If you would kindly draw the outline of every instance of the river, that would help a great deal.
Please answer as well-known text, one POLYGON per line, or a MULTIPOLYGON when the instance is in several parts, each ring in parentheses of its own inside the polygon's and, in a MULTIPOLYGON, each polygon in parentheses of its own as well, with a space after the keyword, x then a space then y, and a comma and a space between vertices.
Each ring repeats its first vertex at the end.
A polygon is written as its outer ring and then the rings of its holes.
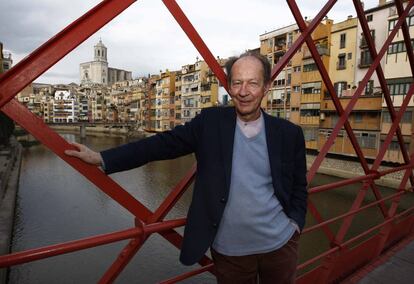
MULTIPOLYGON (((134 219, 132 215, 98 189, 44 146, 40 145, 24 149, 18 196, 12 251, 20 251, 83 238, 133 227, 134 219)), ((9 283, 96 283, 116 258, 127 241, 116 243, 16 266, 11 269, 9 283)), ((154 162, 137 169, 111 175, 112 177, 136 198, 151 210, 155 210, 171 189, 188 170, 194 161, 193 155, 189 155, 175 160, 154 162)), ((158 235, 153 234, 117 279, 116 283, 155 283, 194 268, 181 265, 178 260, 179 251, 158 235)), ((318 194, 311 197, 324 217, 335 216, 348 210, 352 203, 352 196, 360 186, 348 186, 328 193, 318 194)), ((301 240, 300 258, 303 260, 327 249, 328 243, 320 231, 305 235, 301 240)), ((81 142, 98 151, 127 142, 126 138, 102 136, 89 136, 81 142)), ((355 224, 350 231, 350 236, 382 220, 378 208, 373 208, 355 219, 355 224)), ((181 199, 166 219, 182 217, 186 214, 191 197, 190 189, 181 199)), ((183 283, 215 283, 214 277, 208 273, 204 273, 183 283)), ((336 178, 321 175, 317 175, 313 186, 335 181, 336 178)), ((79 141, 79 137, 72 134, 62 134, 67 141, 79 141)), ((392 193, 391 189, 382 189, 384 195, 392 193)), ((314 223, 309 213, 307 224, 314 223)), ((339 226, 334 224, 330 227, 335 230, 339 226)))

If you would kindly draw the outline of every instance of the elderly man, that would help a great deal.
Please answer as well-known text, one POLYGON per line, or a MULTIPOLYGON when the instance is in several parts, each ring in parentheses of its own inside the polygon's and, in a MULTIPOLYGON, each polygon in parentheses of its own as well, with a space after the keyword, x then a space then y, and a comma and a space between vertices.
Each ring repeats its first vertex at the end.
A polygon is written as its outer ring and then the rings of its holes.
POLYGON ((79 151, 67 150, 66 154, 77 157, 89 163, 103 166, 107 174, 138 167, 154 160, 171 159, 194 152, 197 160, 197 171, 192 200, 188 214, 180 258, 182 264, 191 265, 198 261, 210 247, 215 266, 218 283, 257 283, 258 279, 263 283, 294 283, 298 252, 297 251, 299 234, 304 225, 307 205, 305 146, 301 128, 287 121, 269 116, 259 108, 263 98, 270 88, 271 80, 271 68, 266 58, 260 55, 248 52, 236 58, 230 59, 226 65, 230 93, 235 107, 205 109, 190 122, 154 136, 99 153, 93 151, 82 145, 74 143, 79 151))

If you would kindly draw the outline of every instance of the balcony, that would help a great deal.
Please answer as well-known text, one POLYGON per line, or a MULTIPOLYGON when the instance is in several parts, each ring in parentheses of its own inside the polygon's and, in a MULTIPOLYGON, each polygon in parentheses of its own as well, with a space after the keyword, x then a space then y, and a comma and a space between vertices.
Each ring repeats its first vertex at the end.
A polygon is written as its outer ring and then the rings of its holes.
MULTIPOLYGON (((363 36, 362 37, 360 40, 360 46, 358 47, 363 48, 364 48, 368 46, 366 38, 363 36)), ((375 36, 372 36, 372 39, 374 43, 374 47, 375 45, 375 36)))
MULTIPOLYGON (((321 56, 325 55, 328 56, 330 55, 329 48, 327 45, 316 45, 317 50, 319 55, 321 56)), ((311 52, 310 52, 309 48, 305 47, 303 47, 303 58, 311 58, 312 56, 311 52)))
POLYGON ((280 44, 275 46, 274 49, 274 53, 277 54, 282 53, 283 55, 286 51, 286 45, 283 43, 280 44))

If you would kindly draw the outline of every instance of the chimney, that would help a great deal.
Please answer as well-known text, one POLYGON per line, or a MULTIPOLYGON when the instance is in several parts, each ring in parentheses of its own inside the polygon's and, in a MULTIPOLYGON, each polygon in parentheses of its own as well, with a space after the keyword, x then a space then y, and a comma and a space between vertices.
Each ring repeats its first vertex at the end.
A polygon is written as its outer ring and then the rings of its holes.
POLYGON ((378 6, 382 6, 386 4, 386 0, 379 0, 378 5, 378 6))
POLYGON ((353 18, 353 16, 352 15, 348 15, 347 19, 349 20, 353 18))

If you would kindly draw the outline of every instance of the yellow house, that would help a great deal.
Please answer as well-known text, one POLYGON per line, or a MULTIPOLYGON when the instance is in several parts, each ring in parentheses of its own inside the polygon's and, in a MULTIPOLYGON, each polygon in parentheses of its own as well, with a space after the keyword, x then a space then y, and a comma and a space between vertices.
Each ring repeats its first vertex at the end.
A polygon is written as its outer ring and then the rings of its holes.
MULTIPOLYGON (((313 59, 308 47, 304 44, 292 60, 293 73, 292 74, 292 103, 292 111, 299 112, 299 123, 303 130, 307 149, 318 150, 317 136, 319 128, 320 110, 320 106, 322 97, 327 91, 314 59, 313 59), (299 101, 299 110, 296 106, 299 101)), ((329 66, 331 39, 331 32, 333 20, 327 19, 320 23, 312 34, 312 38, 324 65, 329 73, 329 66)), ((297 113, 291 118, 297 119, 297 113)))

